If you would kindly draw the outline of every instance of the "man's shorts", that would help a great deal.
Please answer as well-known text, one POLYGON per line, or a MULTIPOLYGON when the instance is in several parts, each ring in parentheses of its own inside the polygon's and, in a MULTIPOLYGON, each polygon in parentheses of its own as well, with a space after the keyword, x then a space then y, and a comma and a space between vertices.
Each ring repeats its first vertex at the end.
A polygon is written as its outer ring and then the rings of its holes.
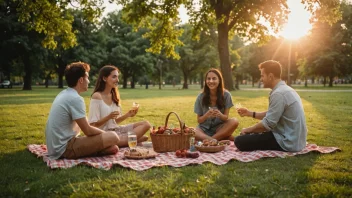
POLYGON ((103 150, 104 149, 103 140, 102 138, 103 134, 98 134, 100 135, 91 136, 73 137, 67 144, 66 149, 62 156, 59 158, 75 159, 83 157, 91 156, 95 156, 99 153, 98 152, 103 150))

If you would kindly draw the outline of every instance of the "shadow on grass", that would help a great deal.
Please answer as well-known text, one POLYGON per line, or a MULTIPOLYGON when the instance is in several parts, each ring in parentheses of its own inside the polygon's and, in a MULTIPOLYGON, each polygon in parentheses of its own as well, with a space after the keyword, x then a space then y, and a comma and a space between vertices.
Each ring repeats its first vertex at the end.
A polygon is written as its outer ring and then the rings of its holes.
POLYGON ((208 188, 210 196, 208 197, 215 197, 213 196, 223 197, 227 195, 236 195, 240 197, 292 197, 300 197, 306 194, 310 184, 308 177, 310 169, 314 166, 316 160, 322 154, 314 153, 309 153, 307 154, 284 158, 268 158, 253 162, 245 163, 234 161, 225 166, 219 167, 220 175, 214 183, 214 185, 208 188), (229 184, 228 185, 218 186, 219 183, 229 184))
POLYGON ((305 106, 305 111, 308 130, 308 136, 307 141, 322 146, 331 146, 340 148, 343 152, 336 152, 333 154, 324 155, 317 160, 309 174, 310 186, 310 196, 315 195, 325 197, 348 197, 352 196, 352 191, 351 187, 352 181, 350 174, 352 171, 352 149, 351 145, 352 139, 351 128, 352 118, 349 113, 352 112, 352 101, 350 100, 351 94, 349 93, 306 93, 300 92, 302 100, 308 100, 309 104, 305 106))
POLYGON ((242 196, 278 196, 305 195, 307 186, 309 185, 308 174, 319 154, 312 153, 283 159, 279 158, 268 158, 248 163, 233 161, 221 166, 207 163, 179 168, 167 167, 156 167, 146 171, 138 172, 118 166, 114 166, 111 170, 107 171, 92 168, 84 165, 75 167, 68 169, 62 169, 52 170, 48 168, 41 158, 37 158, 27 150, 23 150, 12 153, 3 155, 0 159, 1 164, 3 164, 1 171, 2 179, 0 185, 2 190, 0 194, 0 197, 34 197, 40 195, 41 197, 62 196, 69 196, 74 194, 84 196, 109 196, 109 192, 123 197, 128 196, 134 197, 160 195, 165 196, 191 196, 218 197, 231 196, 235 195, 242 196))
POLYGON ((83 167, 84 165, 68 169, 50 169, 43 160, 43 158, 38 158, 26 149, 19 151, 2 155, 0 158, 0 162, 2 166, 0 173, 2 177, 0 184, 1 191, 0 193, 0 197, 50 197, 53 195, 58 195, 62 191, 72 193, 76 190, 71 187, 71 183, 80 182, 85 180, 94 178, 97 179, 102 172, 107 172, 107 171, 95 169, 87 166, 83 167))

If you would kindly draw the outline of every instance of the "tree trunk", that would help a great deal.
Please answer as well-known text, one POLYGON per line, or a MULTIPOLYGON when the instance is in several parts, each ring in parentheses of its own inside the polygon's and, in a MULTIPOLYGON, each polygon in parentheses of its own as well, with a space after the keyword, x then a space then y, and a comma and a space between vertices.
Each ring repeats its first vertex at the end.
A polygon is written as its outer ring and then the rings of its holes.
POLYGON ((160 75, 159 80, 159 89, 160 91, 162 89, 161 85, 162 87, 162 79, 160 75))
POLYGON ((329 79, 329 87, 333 87, 333 76, 330 76, 329 79))
POLYGON ((241 80, 241 76, 240 75, 236 75, 235 85, 235 89, 238 90, 239 90, 239 84, 241 80))
POLYGON ((64 88, 63 84, 63 80, 64 74, 66 67, 65 63, 62 60, 60 56, 58 59, 58 66, 57 70, 58 76, 58 88, 64 88))
POLYGON ((224 85, 226 89, 231 91, 234 90, 233 83, 231 66, 230 61, 229 49, 228 42, 228 33, 229 29, 228 25, 225 21, 224 23, 218 24, 217 28, 218 30, 218 49, 220 60, 220 66, 221 70, 224 80, 224 85))
POLYGON ((127 75, 123 75, 123 88, 126 89, 127 88, 128 76, 127 75))
POLYGON ((45 87, 48 88, 50 76, 51 76, 51 72, 50 72, 46 75, 45 80, 45 87))
POLYGON ((187 74, 184 72, 183 71, 184 81, 182 89, 188 89, 188 83, 187 85, 188 78, 187 74))
POLYGON ((132 78, 131 83, 131 88, 134 89, 135 87, 135 78, 133 74, 132 76, 131 80, 132 78))
POLYGON ((325 88, 326 85, 326 77, 324 77, 323 82, 325 88))
POLYGON ((202 71, 200 74, 200 84, 202 90, 204 87, 204 75, 202 71))
POLYGON ((29 57, 25 56, 27 57, 24 57, 24 64, 25 76, 23 77, 24 79, 24 83, 22 91, 23 90, 32 90, 31 86, 32 74, 32 69, 30 64, 29 57))

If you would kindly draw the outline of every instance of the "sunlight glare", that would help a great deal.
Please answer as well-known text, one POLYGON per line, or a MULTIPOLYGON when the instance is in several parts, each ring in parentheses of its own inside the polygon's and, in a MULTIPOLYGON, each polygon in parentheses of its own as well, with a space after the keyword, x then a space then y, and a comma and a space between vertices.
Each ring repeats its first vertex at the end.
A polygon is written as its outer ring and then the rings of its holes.
POLYGON ((287 3, 290 10, 291 11, 288 17, 288 20, 286 25, 284 25, 283 30, 278 34, 280 35, 287 39, 294 40, 298 39, 304 36, 311 30, 312 26, 309 21, 311 15, 308 11, 304 9, 304 5, 299 2, 301 1, 293 0, 287 0, 287 3))

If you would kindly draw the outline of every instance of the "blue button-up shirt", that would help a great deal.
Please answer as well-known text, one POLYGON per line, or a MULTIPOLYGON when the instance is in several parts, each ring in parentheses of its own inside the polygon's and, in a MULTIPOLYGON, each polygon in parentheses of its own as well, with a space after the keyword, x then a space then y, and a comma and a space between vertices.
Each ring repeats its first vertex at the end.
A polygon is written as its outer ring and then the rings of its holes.
POLYGON ((270 93, 269 100, 269 107, 266 115, 261 122, 268 131, 272 131, 278 143, 284 150, 289 151, 299 151, 303 149, 306 145, 307 130, 303 106, 301 100, 299 96, 295 90, 288 86, 281 80, 273 89, 270 93))

